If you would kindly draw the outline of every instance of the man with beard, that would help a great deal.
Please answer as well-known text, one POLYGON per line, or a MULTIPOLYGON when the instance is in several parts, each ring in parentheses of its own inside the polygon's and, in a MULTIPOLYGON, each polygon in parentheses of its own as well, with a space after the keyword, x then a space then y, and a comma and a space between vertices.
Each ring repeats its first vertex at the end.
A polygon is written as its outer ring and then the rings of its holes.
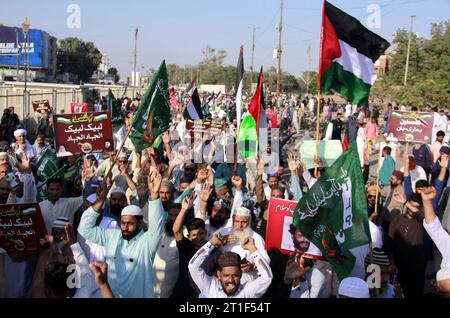
POLYGON ((255 245, 253 238, 247 237, 240 246, 245 251, 249 253, 254 261, 259 274, 257 278, 249 282, 241 282, 243 264, 239 254, 232 252, 226 252, 219 256, 218 263, 218 269, 215 277, 210 276, 205 272, 201 266, 214 249, 222 246, 223 242, 223 237, 220 233, 216 233, 211 240, 198 250, 189 263, 189 271, 194 281, 199 288, 202 294, 207 298, 227 298, 231 297, 238 298, 260 298, 265 292, 271 283, 272 277, 272 273, 267 262, 255 245))
MULTIPOLYGON (((120 188, 114 188, 110 190, 109 207, 105 207, 99 215, 96 221, 96 225, 103 229, 119 229, 121 213, 126 204, 125 192, 120 188)), ((78 240, 86 256, 90 262, 105 262, 105 249, 104 247, 89 240, 86 240, 84 236, 78 233, 78 240)), ((93 194, 86 199, 90 202, 95 203, 96 199, 96 194, 93 194)))
MULTIPOLYGON (((177 281, 179 272, 179 255, 176 242, 174 235, 173 228, 174 223, 182 207, 181 204, 169 203, 167 205, 168 218, 164 227, 164 232, 160 242, 153 262, 154 282, 154 286, 155 298, 169 298, 177 281)), ((160 196, 161 194, 161 188, 160 190, 160 196)))
POLYGON ((384 206, 389 212, 398 214, 399 212, 401 213, 403 209, 403 204, 394 199, 397 193, 403 196, 404 195, 403 182, 403 178, 404 176, 402 172, 398 170, 394 170, 391 176, 390 181, 390 186, 384 187, 381 191, 381 195, 386 198, 385 203, 384 201, 384 206))
POLYGON ((82 196, 74 198, 61 198, 63 187, 63 181, 59 178, 52 178, 47 180, 46 185, 47 200, 43 201, 39 203, 42 214, 47 228, 47 232, 51 232, 51 227, 56 218, 61 217, 66 217, 73 225, 74 217, 75 213, 83 203, 83 198, 82 196))
POLYGON ((332 284, 337 287, 337 276, 333 273, 330 263, 322 255, 319 249, 304 236, 301 231, 291 224, 290 228, 290 232, 292 236, 295 250, 287 263, 283 280, 280 291, 281 297, 298 298, 329 298, 333 292, 332 284))
POLYGON ((227 222, 230 217, 230 207, 228 202, 222 199, 219 199, 214 202, 211 212, 210 217, 206 219, 205 223, 205 227, 207 234, 208 239, 211 239, 213 234, 225 226, 227 222))
POLYGON ((218 232, 224 237, 230 236, 230 241, 234 240, 233 244, 222 245, 221 250, 223 252, 229 251, 234 252, 240 255, 242 261, 241 266, 242 274, 242 281, 245 282, 255 280, 259 274, 255 271, 255 261, 250 253, 240 245, 249 237, 253 238, 255 244, 260 254, 265 260, 267 264, 270 264, 270 259, 265 249, 265 242, 262 236, 252 230, 250 226, 251 222, 251 211, 240 205, 232 216, 232 226, 223 228, 218 232))
POLYGON ((171 182, 168 180, 163 180, 159 191, 159 196, 162 204, 165 211, 168 211, 169 205, 172 199, 173 186, 171 182))
POLYGON ((385 243, 384 247, 390 256, 398 270, 399 281, 404 293, 405 298, 415 298, 422 297, 424 292, 425 258, 423 221, 424 217, 422 206, 422 198, 419 194, 415 193, 408 198, 405 204, 407 210, 405 214, 398 215, 392 222, 389 228, 388 239, 385 243))
POLYGON ((106 261, 109 269, 108 282, 115 297, 130 298, 154 298, 153 281, 153 262, 163 231, 163 215, 164 211, 159 196, 159 192, 162 179, 160 173, 153 173, 148 179, 148 189, 150 193, 148 205, 148 230, 144 233, 143 211, 137 206, 132 205, 124 208, 121 214, 120 230, 104 230, 96 225, 96 220, 105 200, 107 191, 104 184, 98 189, 96 202, 83 214, 78 232, 86 238, 105 247, 106 253, 106 261))

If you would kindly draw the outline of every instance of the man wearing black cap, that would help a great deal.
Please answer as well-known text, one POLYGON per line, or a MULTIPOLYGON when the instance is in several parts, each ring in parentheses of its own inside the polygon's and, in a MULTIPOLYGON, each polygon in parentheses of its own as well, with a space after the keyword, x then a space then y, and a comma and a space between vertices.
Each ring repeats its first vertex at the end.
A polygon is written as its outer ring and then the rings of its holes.
POLYGON ((201 266, 206 259, 214 249, 220 247, 223 243, 223 238, 221 234, 216 233, 211 240, 204 245, 192 258, 189 264, 189 271, 194 281, 199 288, 202 294, 207 298, 227 298, 231 297, 240 298, 260 298, 265 292, 271 283, 272 275, 269 264, 264 259, 256 247, 253 238, 249 237, 242 243, 242 248, 250 252, 252 256, 259 273, 259 277, 248 283, 240 284, 242 274, 241 267, 241 259, 238 253, 230 252, 226 252, 219 256, 218 263, 217 277, 212 277, 207 275, 201 266))

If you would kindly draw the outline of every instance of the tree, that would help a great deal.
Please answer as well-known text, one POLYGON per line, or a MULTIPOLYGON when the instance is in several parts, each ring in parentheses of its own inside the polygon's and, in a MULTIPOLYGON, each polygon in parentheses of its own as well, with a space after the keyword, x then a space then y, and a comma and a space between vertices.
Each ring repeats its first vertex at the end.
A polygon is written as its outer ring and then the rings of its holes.
POLYGON ((213 48, 212 48, 208 46, 203 50, 202 49, 203 58, 202 62, 199 64, 204 65, 210 65, 219 66, 223 65, 223 60, 227 57, 227 53, 226 51, 221 49, 217 51, 213 48))
POLYGON ((120 80, 120 76, 117 69, 115 67, 111 67, 113 68, 108 69, 108 74, 113 76, 114 80, 114 84, 115 83, 117 84, 120 80))
POLYGON ((448 75, 450 72, 450 21, 433 24, 431 30, 431 39, 426 39, 413 35, 411 41, 410 61, 409 63, 407 85, 403 87, 408 40, 408 31, 401 29, 394 34, 393 46, 394 50, 389 56, 389 70, 386 75, 376 82, 372 90, 372 95, 378 99, 382 99, 387 96, 402 105, 424 107, 428 105, 442 107, 450 104, 450 78, 448 75))
POLYGON ((78 38, 71 37, 60 40, 59 46, 57 50, 57 57, 58 63, 61 72, 66 72, 74 74, 78 80, 84 81, 88 81, 101 62, 102 55, 92 42, 85 42, 78 38))

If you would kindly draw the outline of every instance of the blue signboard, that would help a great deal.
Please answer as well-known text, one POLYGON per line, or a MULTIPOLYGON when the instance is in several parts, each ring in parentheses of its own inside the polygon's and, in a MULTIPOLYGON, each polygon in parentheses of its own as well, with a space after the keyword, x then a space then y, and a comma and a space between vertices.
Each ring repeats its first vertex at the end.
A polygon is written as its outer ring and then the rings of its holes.
POLYGON ((27 50, 28 54, 29 66, 31 68, 48 68, 49 64, 49 48, 50 36, 44 31, 34 29, 30 29, 28 35, 28 45, 25 45, 24 34, 21 28, 2 26, 0 26, 0 67, 4 66, 9 67, 15 67, 17 64, 17 57, 19 57, 19 66, 23 67, 27 50))

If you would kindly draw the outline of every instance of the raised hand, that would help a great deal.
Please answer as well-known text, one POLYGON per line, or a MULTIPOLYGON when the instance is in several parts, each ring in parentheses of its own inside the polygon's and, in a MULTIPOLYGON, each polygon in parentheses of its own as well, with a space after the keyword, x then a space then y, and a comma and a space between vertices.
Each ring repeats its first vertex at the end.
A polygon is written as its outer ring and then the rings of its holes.
POLYGON ((291 174, 295 175, 299 167, 299 163, 298 158, 294 155, 293 154, 289 154, 288 157, 288 165, 291 172, 291 174))
POLYGON ((443 154, 441 157, 440 164, 441 168, 446 169, 449 167, 449 155, 443 154))
POLYGON ((165 131, 162 135, 162 139, 164 144, 169 144, 171 140, 170 134, 168 129, 167 131, 165 131))
POLYGON ((197 179, 202 182, 208 178, 208 171, 206 167, 201 169, 200 169, 197 174, 197 179))
POLYGON ((95 278, 96 282, 99 286, 104 285, 107 283, 107 272, 108 266, 106 262, 93 262, 90 264, 90 268, 95 278))
POLYGON ((255 245, 254 239, 251 237, 247 237, 241 245, 244 250, 247 250, 251 252, 252 253, 256 251, 257 249, 255 245))
POLYGON ((394 196, 393 194, 394 200, 395 200, 400 203, 406 203, 406 199, 404 195, 397 191, 394 191, 394 196))
POLYGON ((30 161, 28 157, 25 152, 24 152, 21 157, 21 163, 20 168, 24 171, 30 171, 30 161))
POLYGON ((223 236, 218 232, 214 233, 214 234, 210 240, 210 243, 216 247, 219 247, 223 245, 223 236))
POLYGON ((76 243, 76 240, 73 228, 70 224, 66 224, 64 230, 65 230, 65 234, 63 238, 64 243, 69 246, 70 246, 76 243))
POLYGON ((210 184, 206 183, 204 183, 202 187, 202 189, 199 196, 201 201, 207 202, 213 190, 212 186, 210 184))
POLYGON ((423 201, 429 201, 433 200, 436 196, 437 192, 435 188, 433 186, 429 186, 429 187, 422 188, 417 190, 417 191, 421 196, 423 201))
POLYGON ((182 205, 181 210, 186 211, 192 207, 193 205, 193 201, 195 200, 191 200, 189 197, 185 197, 182 203, 182 205))
POLYGON ((160 173, 156 171, 157 172, 151 172, 151 173, 148 177, 148 187, 149 191, 151 194, 152 200, 156 200, 159 196, 159 190, 161 185, 162 179, 162 177, 160 173))
POLYGON ((264 170, 265 163, 263 158, 262 157, 258 157, 257 164, 257 168, 256 166, 257 172, 257 174, 263 174, 264 170))

